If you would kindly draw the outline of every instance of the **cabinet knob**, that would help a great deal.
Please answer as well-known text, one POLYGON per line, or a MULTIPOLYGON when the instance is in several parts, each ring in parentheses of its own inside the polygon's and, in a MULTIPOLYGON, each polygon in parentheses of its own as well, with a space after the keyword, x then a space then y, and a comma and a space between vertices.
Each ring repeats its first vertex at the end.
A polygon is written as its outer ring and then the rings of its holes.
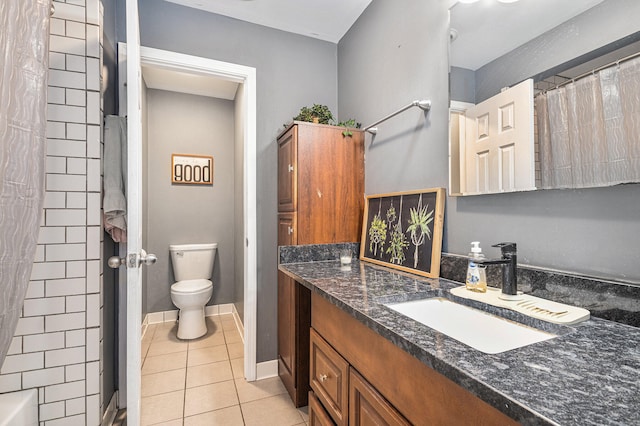
POLYGON ((288 230, 288 235, 291 235, 294 231, 295 230, 291 227, 288 227, 287 232, 288 230))
POLYGON ((293 165, 289 164, 288 166, 288 170, 290 173, 294 171, 294 169, 293 165))
POLYGON ((319 379, 321 382, 325 382, 328 378, 329 377, 325 374, 321 374, 319 377, 319 379))

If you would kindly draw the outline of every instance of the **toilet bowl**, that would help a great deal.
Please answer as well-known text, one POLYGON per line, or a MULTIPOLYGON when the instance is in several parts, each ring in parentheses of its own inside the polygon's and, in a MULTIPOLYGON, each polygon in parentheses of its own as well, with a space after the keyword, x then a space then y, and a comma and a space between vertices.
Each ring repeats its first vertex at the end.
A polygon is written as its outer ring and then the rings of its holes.
POLYGON ((216 243, 208 244, 169 245, 174 272, 177 282, 171 285, 171 298, 174 305, 179 309, 177 338, 182 339, 194 339, 206 334, 207 330, 205 319, 205 306, 211 298, 213 291, 213 284, 210 280, 217 247, 216 243))

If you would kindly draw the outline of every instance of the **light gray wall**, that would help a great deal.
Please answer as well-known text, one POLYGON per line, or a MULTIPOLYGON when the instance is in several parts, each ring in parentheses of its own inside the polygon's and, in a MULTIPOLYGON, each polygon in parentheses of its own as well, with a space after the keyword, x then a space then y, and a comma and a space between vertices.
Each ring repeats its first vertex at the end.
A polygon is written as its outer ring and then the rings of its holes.
POLYGON ((141 45, 224 61, 256 68, 257 72, 257 224, 258 236, 257 247, 258 256, 257 362, 276 360, 277 352, 277 228, 277 155, 276 136, 303 105, 324 104, 337 114, 337 46, 331 43, 279 31, 157 0, 140 0, 141 45))
MULTIPOLYGON (((339 44, 339 108, 343 116, 353 116, 366 124, 380 118, 416 98, 425 97, 432 99, 433 106, 425 125, 420 112, 412 109, 380 125, 374 144, 369 147, 370 135, 366 143, 366 193, 371 194, 447 185, 447 46, 449 35, 446 3, 439 0, 413 0, 403 2, 403 8, 391 0, 374 0, 360 19, 339 44)), ((502 241, 516 241, 518 245, 520 263, 617 279, 626 279, 640 283, 640 270, 637 266, 638 250, 637 237, 640 233, 640 185, 627 185, 618 187, 578 190, 539 191, 528 193, 504 194, 457 198, 448 196, 445 208, 444 252, 468 254, 470 241, 480 240, 488 256, 499 254, 488 245, 502 241)), ((629 7, 634 2, 620 1, 629 7)))
POLYGON ((476 89, 475 84, 475 72, 468 69, 457 67, 450 67, 450 96, 452 100, 471 103, 475 104, 476 89))
POLYGON ((214 290, 210 304, 232 303, 234 294, 234 154, 234 106, 232 101, 158 90, 148 89, 147 97, 148 130, 149 134, 147 162, 148 172, 148 200, 147 241, 148 251, 158 256, 158 263, 147 270, 147 300, 149 313, 174 309, 170 296, 170 285, 175 282, 169 251, 169 244, 184 244, 217 242, 218 246, 213 275, 214 290), (180 185, 171 183, 171 157, 175 153, 214 156, 214 185, 180 185))
POLYGON ((480 102, 500 92, 501 88, 513 85, 527 78, 534 76, 622 38, 639 31, 640 2, 636 0, 606 0, 598 5, 503 56, 478 69, 475 74, 476 100, 480 102))
POLYGON ((245 245, 244 230, 244 218, 243 214, 244 208, 244 141, 245 133, 244 128, 246 124, 245 115, 245 109, 247 106, 244 102, 244 85, 240 85, 236 94, 235 105, 235 154, 234 205, 236 216, 234 223, 234 275, 235 277, 233 302, 239 315, 240 321, 244 323, 244 249, 245 245))
POLYGON ((339 44, 338 54, 339 96, 339 109, 343 117, 352 117, 366 125, 377 120, 417 99, 432 99, 432 109, 427 115, 417 108, 413 108, 379 125, 376 137, 366 134, 365 193, 370 194, 443 186, 447 185, 448 85, 448 61, 447 57, 448 13, 444 2, 437 0, 416 0, 404 1, 401 8, 396 0, 374 0, 339 44))

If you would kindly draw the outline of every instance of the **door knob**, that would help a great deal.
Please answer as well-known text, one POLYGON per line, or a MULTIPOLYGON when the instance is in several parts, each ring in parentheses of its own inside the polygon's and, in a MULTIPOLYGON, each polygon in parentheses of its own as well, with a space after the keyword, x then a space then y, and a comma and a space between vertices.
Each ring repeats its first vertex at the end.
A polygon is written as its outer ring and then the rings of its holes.
POLYGON ((143 249, 140 258, 140 263, 143 264, 147 265, 151 265, 155 264, 157 260, 157 256, 154 254, 146 254, 143 249))
POLYGON ((121 258, 117 256, 113 256, 108 259, 108 266, 111 268, 116 269, 120 267, 122 265, 126 265, 126 258, 121 258))

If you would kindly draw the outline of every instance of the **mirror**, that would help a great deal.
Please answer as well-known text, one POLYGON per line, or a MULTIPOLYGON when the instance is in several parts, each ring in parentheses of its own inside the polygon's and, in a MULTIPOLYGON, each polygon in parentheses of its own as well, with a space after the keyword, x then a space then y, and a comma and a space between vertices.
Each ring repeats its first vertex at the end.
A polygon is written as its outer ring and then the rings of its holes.
MULTIPOLYGON (((550 89, 558 85, 640 51, 640 22, 633 17, 640 16, 640 2, 612 0, 525 0, 507 2, 502 0, 478 0, 474 2, 450 0, 450 71, 451 139, 455 139, 457 126, 454 122, 460 118, 454 111, 464 111, 468 106, 478 104, 501 92, 504 88, 511 87, 529 78, 533 79, 535 93, 550 89)), ((465 172, 456 159, 458 145, 450 142, 450 195, 461 195, 455 177, 465 172)))

